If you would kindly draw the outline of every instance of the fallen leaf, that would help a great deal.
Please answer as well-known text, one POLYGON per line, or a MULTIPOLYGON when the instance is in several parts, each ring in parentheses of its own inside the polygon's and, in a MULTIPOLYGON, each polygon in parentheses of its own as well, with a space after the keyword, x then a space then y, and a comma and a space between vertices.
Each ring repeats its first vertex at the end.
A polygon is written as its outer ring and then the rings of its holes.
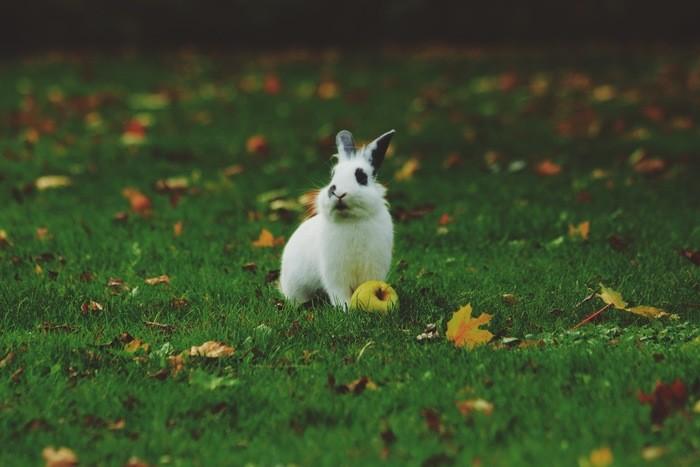
POLYGON ((61 447, 57 449, 52 446, 43 448, 42 452, 42 456, 45 462, 45 467, 70 467, 78 464, 78 459, 75 453, 70 449, 65 447, 61 447))
POLYGON ((583 457, 579 459, 579 467, 607 467, 613 464, 614 458, 611 450, 607 447, 603 447, 598 449, 594 449, 587 458, 583 457))
POLYGON ((420 167, 420 163, 418 159, 414 157, 412 157, 405 162, 400 169, 396 172, 394 176, 395 180, 400 181, 406 181, 411 179, 420 167))
POLYGON ((275 74, 269 73, 271 74, 266 75, 264 80, 263 87, 264 92, 269 95, 274 95, 278 94, 281 90, 281 82, 278 76, 275 74))
POLYGON ((184 226, 182 221, 177 221, 177 222, 173 224, 173 236, 175 237, 179 237, 182 235, 184 226))
POLYGON ((317 94, 321 99, 326 100, 334 98, 338 96, 339 92, 339 87, 337 82, 332 80, 325 80, 318 84, 317 94))
POLYGON ((35 235, 37 239, 41 241, 49 239, 51 236, 49 231, 48 228, 44 227, 38 227, 36 230, 35 235))
POLYGON ((603 284, 600 284, 601 290, 598 295, 605 303, 613 306, 617 309, 626 310, 628 304, 625 302, 620 293, 610 288, 605 287, 603 284))
POLYGON ((73 183, 70 178, 66 176, 56 175, 48 175, 46 176, 42 176, 36 179, 34 183, 37 190, 42 191, 49 189, 61 188, 69 186, 73 183))
POLYGON ((0 229, 0 247, 7 247, 11 246, 11 242, 9 240, 7 232, 3 229, 0 229))
POLYGON ((568 236, 571 238, 580 238, 583 240, 588 240, 590 229, 590 221, 584 221, 577 225, 569 224, 568 229, 568 236))
POLYGON ((118 294, 123 292, 130 291, 128 286, 121 278, 110 277, 107 282, 107 286, 112 294, 118 294))
POLYGON ((134 338, 128 342, 124 346, 124 351, 131 353, 136 353, 137 351, 141 351, 145 353, 149 351, 151 345, 139 339, 134 338))
POLYGON ((249 137, 246 142, 246 149, 248 153, 253 154, 261 155, 265 155, 269 152, 269 148, 267 140, 263 135, 257 134, 249 137))
POLYGON ((600 102, 604 102, 608 101, 612 99, 616 96, 616 91, 614 87, 606 84, 607 85, 601 85, 594 88, 592 93, 594 100, 600 102))
POLYGON ((430 408, 426 408, 421 411, 421 414, 425 422, 427 428, 434 433, 441 434, 445 432, 445 428, 443 423, 442 423, 440 414, 434 409, 430 408))
POLYGON ((458 409, 463 416, 468 416, 475 412, 479 412, 489 416, 493 413, 494 408, 493 404, 481 398, 473 399, 466 400, 456 401, 456 405, 458 409))
POLYGON ((471 350, 477 346, 487 343, 493 338, 493 334, 487 330, 478 329, 479 327, 486 324, 491 320, 492 316, 488 314, 484 313, 475 318, 471 318, 472 310, 471 304, 467 304, 456 311, 448 322, 446 335, 447 339, 453 342, 456 347, 465 347, 471 350))
POLYGON ((547 159, 538 163, 535 167, 535 171, 538 175, 543 176, 554 176, 559 174, 562 169, 560 165, 555 163, 548 159, 547 159))
POLYGON ((641 391, 638 392, 638 399, 642 404, 651 405, 651 410, 650 417, 653 424, 659 425, 671 414, 684 408, 688 398, 688 395, 684 384, 679 378, 671 383, 664 383, 658 380, 652 393, 648 394, 641 391))
POLYGON ((398 222, 404 222, 421 218, 435 210, 435 204, 425 204, 411 208, 396 208, 394 212, 394 216, 398 222))
POLYGON ((633 167, 635 172, 643 174, 652 175, 661 173, 666 170, 667 164, 665 160, 658 158, 645 158, 633 165, 633 167))
POLYGON ((641 456, 644 460, 649 461, 653 461, 658 459, 664 455, 666 451, 666 448, 659 446, 648 446, 643 448, 641 452, 641 456))
POLYGON ((512 306, 518 303, 518 299, 514 294, 510 293, 506 293, 501 296, 503 302, 508 305, 512 306))
POLYGON ((443 213, 440 217, 438 221, 439 226, 444 226, 449 224, 453 222, 453 217, 446 213, 443 213))
POLYGON ((123 418, 119 418, 119 419, 107 423, 106 427, 108 430, 115 431, 123 430, 125 428, 126 424, 124 419, 123 418))
POLYGON ((0 360, 0 369, 5 367, 12 363, 15 357, 15 353, 11 351, 0 360))
POLYGON ((169 276, 164 274, 164 275, 157 276, 155 277, 147 278, 143 281, 148 285, 170 284, 170 280, 169 276))
POLYGON ((260 248, 269 248, 285 244, 284 243, 284 237, 276 237, 268 230, 263 228, 260 233, 258 239, 252 242, 253 246, 260 248))
POLYGON ((456 168, 463 164, 463 159, 459 153, 450 153, 445 159, 442 164, 443 168, 448 169, 456 168))
MULTIPOLYGON (((685 249, 687 250, 681 250, 680 254, 696 265, 700 266, 700 250, 694 251, 685 249)), ((2 243, 2 231, 0 231, 0 246, 2 243)))
POLYGON ((651 306, 642 306, 628 307, 628 303, 624 300, 619 292, 600 284, 601 290, 598 296, 607 304, 611 305, 615 308, 621 310, 649 318, 656 319, 666 317, 672 319, 679 319, 678 315, 670 313, 662 309, 651 306))
POLYGON ((239 164, 235 164, 227 167, 223 169, 223 175, 227 177, 231 177, 240 174, 244 172, 244 168, 243 166, 239 164))
POLYGON ((84 302, 81 306, 81 314, 86 315, 103 311, 103 305, 95 301, 91 300, 87 302, 84 302))
POLYGON ((170 368, 171 374, 172 376, 176 376, 184 369, 185 361, 184 355, 181 352, 181 354, 170 356, 168 358, 168 364, 170 368))
POLYGON ((150 198, 145 195, 137 189, 131 187, 127 187, 122 190, 122 195, 129 201, 132 212, 145 217, 151 214, 152 204, 150 198))
POLYGON ((146 140, 146 126, 143 121, 137 118, 133 118, 124 125, 124 129, 121 136, 121 143, 127 146, 131 146, 143 144, 146 140))
POLYGON ((208 341, 199 346, 192 346, 189 351, 189 356, 200 356, 210 358, 219 358, 228 357, 234 354, 235 349, 220 342, 214 341, 208 341))

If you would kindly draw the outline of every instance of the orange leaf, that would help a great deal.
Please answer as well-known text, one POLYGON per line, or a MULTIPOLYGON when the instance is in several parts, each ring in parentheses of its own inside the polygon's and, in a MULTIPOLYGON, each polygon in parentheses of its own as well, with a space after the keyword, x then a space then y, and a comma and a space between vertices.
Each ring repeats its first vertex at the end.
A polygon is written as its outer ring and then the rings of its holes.
POLYGON ((139 215, 144 216, 144 217, 150 215, 152 206, 150 198, 149 198, 138 190, 132 187, 127 187, 122 190, 122 195, 129 201, 132 211, 139 215))
POLYGON ((471 304, 467 304, 455 312, 447 325, 447 330, 446 335, 447 339, 453 342, 456 347, 466 347, 471 350, 477 346, 487 343, 493 338, 493 334, 487 330, 479 329, 479 327, 486 324, 491 320, 492 316, 488 314, 484 313, 475 318, 471 318, 472 310, 471 304))
POLYGON ((251 154, 255 154, 264 155, 268 153, 269 147, 266 139, 263 135, 254 135, 248 138, 246 142, 246 150, 251 154))
POLYGON ((443 213, 439 219, 438 223, 439 225, 444 226, 453 222, 453 217, 446 213, 443 213))
POLYGON ((173 235, 174 237, 178 237, 182 235, 183 231, 183 222, 181 221, 177 221, 173 226, 173 235))
POLYGON ((568 231, 568 236, 571 238, 575 238, 577 237, 583 240, 588 240, 589 235, 590 231, 590 221, 584 221, 577 225, 569 224, 568 231))
POLYGON ((253 246, 260 248, 269 248, 284 244, 284 237, 276 237, 268 230, 263 228, 260 233, 258 239, 252 242, 253 246))
POLYGON ((397 181, 401 181, 410 180, 418 169, 420 168, 420 163, 417 158, 413 157, 406 161, 400 169, 395 173, 394 177, 397 181))
POLYGON ((468 416, 474 412, 479 412, 483 413, 488 416, 492 415, 493 409, 493 404, 483 399, 477 398, 479 399, 464 400, 456 402, 456 406, 463 416, 468 416))
POLYGON ((555 163, 548 159, 542 161, 535 166, 535 171, 538 175, 543 176, 553 176, 558 175, 561 171, 561 166, 555 163))

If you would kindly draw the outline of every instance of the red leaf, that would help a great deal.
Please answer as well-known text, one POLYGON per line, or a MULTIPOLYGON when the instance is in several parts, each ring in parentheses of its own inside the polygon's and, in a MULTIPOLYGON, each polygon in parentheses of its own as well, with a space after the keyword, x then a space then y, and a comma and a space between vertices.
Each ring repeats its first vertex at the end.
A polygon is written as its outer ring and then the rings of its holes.
POLYGON ((638 394, 638 400, 643 404, 647 404, 651 406, 651 421, 655 424, 661 424, 668 416, 684 407, 687 401, 688 395, 684 384, 679 378, 671 383, 665 383, 657 381, 654 391, 649 394, 639 391, 638 394))

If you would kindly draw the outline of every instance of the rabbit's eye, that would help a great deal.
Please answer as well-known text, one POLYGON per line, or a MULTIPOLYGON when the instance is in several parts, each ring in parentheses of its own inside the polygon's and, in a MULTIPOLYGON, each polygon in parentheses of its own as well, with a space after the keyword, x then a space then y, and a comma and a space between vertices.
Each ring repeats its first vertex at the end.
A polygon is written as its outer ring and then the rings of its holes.
POLYGON ((355 177, 357 181, 360 185, 367 185, 368 180, 368 176, 367 175, 361 168, 357 168, 355 172, 355 177))

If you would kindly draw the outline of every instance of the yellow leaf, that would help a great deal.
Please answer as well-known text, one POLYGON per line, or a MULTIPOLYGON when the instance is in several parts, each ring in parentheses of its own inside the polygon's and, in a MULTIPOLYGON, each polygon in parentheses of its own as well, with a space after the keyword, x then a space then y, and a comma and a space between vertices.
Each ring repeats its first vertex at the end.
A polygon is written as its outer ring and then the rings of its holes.
POLYGON ((144 352, 148 352, 150 345, 146 343, 139 339, 133 339, 124 345, 124 350, 129 353, 135 353, 140 350, 144 352))
POLYGON ((583 240, 587 240, 589 236, 590 230, 590 221, 584 221, 577 225, 569 224, 568 229, 568 236, 571 238, 575 238, 577 237, 583 240))
POLYGON ((69 186, 73 183, 70 178, 66 176, 54 175, 49 175, 40 177, 35 180, 35 186, 37 190, 41 191, 49 189, 65 187, 69 186))
POLYGON ((664 317, 668 317, 672 319, 679 319, 678 315, 673 314, 669 313, 664 310, 655 307, 649 306, 637 306, 626 309, 630 312, 639 315, 649 318, 657 319, 664 317))
POLYGON ((484 313, 476 318, 471 318, 472 310, 471 304, 467 304, 455 312, 452 318, 448 322, 446 335, 447 339, 453 342, 456 347, 466 347, 470 350, 479 345, 487 343, 493 338, 493 334, 486 330, 479 329, 480 326, 488 323, 491 319, 491 315, 484 313))
POLYGON ((603 447, 592 451, 587 458, 583 457, 579 459, 579 465, 582 467, 605 467, 609 466, 613 464, 613 455, 611 450, 607 447, 603 447))
POLYGON ((65 447, 61 447, 57 449, 52 446, 42 449, 42 456, 45 462, 46 467, 70 467, 78 464, 78 459, 74 452, 68 448, 65 447))
POLYGON ((627 310, 627 302, 625 302, 620 293, 610 288, 605 287, 603 284, 600 284, 601 292, 597 295, 607 304, 613 305, 614 308, 622 310, 627 310))
POLYGON ((208 341, 199 346, 192 346, 189 352, 189 356, 201 356, 209 358, 219 358, 231 356, 235 351, 235 349, 220 342, 214 341, 208 341))
POLYGON ((653 461, 658 459, 663 456, 666 450, 663 446, 648 446, 642 449, 641 454, 642 458, 647 461, 653 461))
POLYGON ((258 239, 252 242, 253 246, 260 248, 269 248, 284 244, 284 237, 275 237, 270 231, 266 229, 262 229, 258 238, 258 239))
POLYGON ((395 173, 394 178, 398 181, 403 181, 410 180, 418 169, 420 168, 420 163, 417 158, 413 157, 406 161, 400 169, 395 173))

